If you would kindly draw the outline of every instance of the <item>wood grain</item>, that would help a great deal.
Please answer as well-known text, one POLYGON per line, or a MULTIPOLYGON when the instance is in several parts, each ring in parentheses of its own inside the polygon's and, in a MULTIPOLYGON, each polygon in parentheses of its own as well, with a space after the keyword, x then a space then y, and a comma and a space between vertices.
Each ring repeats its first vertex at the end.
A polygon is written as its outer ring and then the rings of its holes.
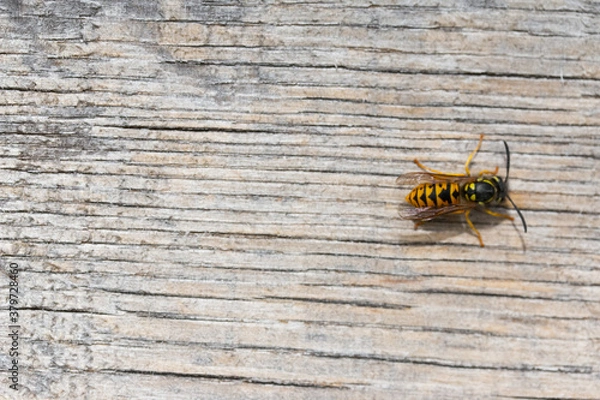
MULTIPOLYGON (((600 10, 596 2, 432 1, 251 2, 177 0, 112 2, 76 0, 67 2, 7 2, 0 6, 0 42, 1 260, 5 273, 0 289, 8 300, 10 263, 19 265, 19 389, 11 390, 7 376, 0 386, 1 398, 162 399, 279 399, 283 398, 384 399, 600 399, 600 247, 599 242, 600 10), (397 175, 415 170, 414 157, 434 168, 460 172, 480 133, 487 134, 472 170, 505 166, 503 139, 511 146, 510 195, 522 210, 530 229, 484 215, 473 216, 487 246, 481 248, 460 217, 433 222, 417 230, 397 216, 408 189, 394 185, 397 175)), ((8 338, 0 354, 3 370, 11 364, 8 338)), ((0 318, 7 333, 10 325, 7 302, 0 318)))

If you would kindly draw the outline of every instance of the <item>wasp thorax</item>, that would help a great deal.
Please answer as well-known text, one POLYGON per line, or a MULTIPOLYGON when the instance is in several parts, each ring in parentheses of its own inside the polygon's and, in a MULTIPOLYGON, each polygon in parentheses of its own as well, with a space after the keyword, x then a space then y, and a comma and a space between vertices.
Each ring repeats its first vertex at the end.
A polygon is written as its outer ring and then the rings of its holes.
POLYGON ((501 178, 497 176, 491 177, 482 177, 473 182, 466 184, 464 188, 464 196, 468 201, 475 202, 482 204, 487 204, 493 202, 501 202, 504 198, 505 189, 504 184, 501 178))

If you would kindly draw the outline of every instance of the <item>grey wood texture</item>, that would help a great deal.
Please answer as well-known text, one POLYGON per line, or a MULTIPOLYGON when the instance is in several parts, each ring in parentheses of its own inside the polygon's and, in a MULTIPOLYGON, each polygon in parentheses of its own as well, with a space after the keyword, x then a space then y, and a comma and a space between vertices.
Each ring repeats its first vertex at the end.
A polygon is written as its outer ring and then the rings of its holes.
MULTIPOLYGON (((19 390, 9 388, 8 372, 0 385, 0 398, 83 399, 600 399, 600 216, 598 212, 600 137, 600 3, 593 1, 342 1, 338 2, 142 1, 1 2, 0 6, 0 168, 2 296, 9 299, 9 263, 19 265, 19 390), (426 224, 417 230, 397 214, 409 189, 395 185, 397 175, 417 170, 413 158, 443 171, 460 172, 480 133, 487 134, 472 170, 499 168, 504 177, 504 139, 511 148, 510 194, 524 213, 530 230, 525 234, 520 224, 480 214, 472 216, 487 246, 482 248, 459 215, 426 224)), ((5 334, 0 362, 10 367, 9 342, 5 334)), ((8 303, 3 304, 0 320, 8 335, 8 303)))

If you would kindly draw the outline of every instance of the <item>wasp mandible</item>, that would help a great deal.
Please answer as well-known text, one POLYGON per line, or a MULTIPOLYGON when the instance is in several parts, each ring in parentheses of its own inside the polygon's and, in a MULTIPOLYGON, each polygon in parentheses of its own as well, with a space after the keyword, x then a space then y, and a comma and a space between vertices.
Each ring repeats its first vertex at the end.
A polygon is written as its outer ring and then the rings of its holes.
POLYGON ((488 207, 500 205, 506 197, 512 205, 521 219, 525 232, 527 232, 527 225, 521 212, 509 196, 507 187, 510 165, 510 153, 507 143, 503 141, 506 151, 506 176, 504 180, 497 175, 498 167, 493 171, 483 170, 476 176, 471 176, 469 166, 480 148, 485 135, 481 134, 478 144, 465 163, 465 174, 459 173, 446 173, 426 167, 415 158, 414 163, 425 172, 415 172, 403 174, 397 178, 396 183, 416 185, 406 197, 406 201, 415 208, 400 209, 400 218, 415 221, 415 229, 423 223, 447 214, 464 214, 467 223, 470 228, 478 237, 481 247, 485 247, 481 235, 470 219, 471 210, 479 210, 495 217, 501 217, 512 221, 515 219, 509 215, 490 210, 488 207))

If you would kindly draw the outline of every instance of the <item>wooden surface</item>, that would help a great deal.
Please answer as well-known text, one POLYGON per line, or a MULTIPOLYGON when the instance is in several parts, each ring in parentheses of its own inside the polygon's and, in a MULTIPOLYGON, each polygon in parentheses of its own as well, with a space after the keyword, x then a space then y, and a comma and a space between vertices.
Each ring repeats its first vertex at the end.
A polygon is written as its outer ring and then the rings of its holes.
MULTIPOLYGON (((600 216, 598 212, 600 135, 600 8, 592 1, 310 2, 99 1, 5 2, 0 6, 0 128, 2 296, 9 298, 9 263, 19 265, 19 390, 10 389, 7 374, 0 384, 0 398, 76 399, 525 399, 600 399, 600 216), (504 166, 503 139, 512 147, 511 192, 530 228, 482 215, 474 216, 487 247, 481 248, 460 217, 431 223, 416 231, 396 214, 408 189, 395 186, 397 175, 417 169, 411 162, 416 157, 431 167, 460 172, 480 133, 487 135, 472 170, 504 166)), ((3 369, 10 367, 7 333, 0 356, 3 369)), ((0 320, 8 333, 8 303, 4 303, 0 320)))

